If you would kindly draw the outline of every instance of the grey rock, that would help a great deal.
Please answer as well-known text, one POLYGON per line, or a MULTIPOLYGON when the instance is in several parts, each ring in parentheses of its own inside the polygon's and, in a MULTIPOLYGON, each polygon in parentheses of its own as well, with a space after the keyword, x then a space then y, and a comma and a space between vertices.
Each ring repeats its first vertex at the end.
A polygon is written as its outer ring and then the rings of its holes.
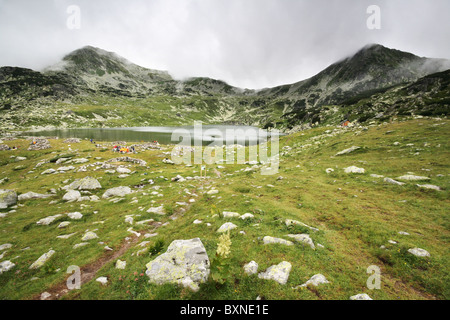
POLYGON ((237 225, 234 224, 230 222, 227 222, 225 223, 216 231, 221 233, 224 232, 237 228, 237 225))
POLYGON ((101 189, 102 187, 99 181, 95 178, 88 176, 81 179, 78 179, 73 182, 68 186, 66 188, 70 190, 88 190, 101 189))
POLYGON ((258 270, 258 264, 254 261, 252 261, 247 264, 244 265, 244 269, 245 273, 249 275, 256 274, 258 270))
POLYGON ((0 274, 3 274, 1 273, 6 272, 12 269, 15 265, 15 264, 8 260, 6 261, 4 261, 0 263, 0 274))
POLYGON ((174 240, 169 246, 166 252, 147 264, 147 269, 146 274, 149 278, 151 282, 158 284, 171 283, 177 283, 190 288, 194 291, 198 291, 200 283, 206 282, 209 276, 210 270, 210 262, 204 246, 199 238, 187 240, 174 240))
POLYGON ((70 190, 63 196, 63 200, 65 201, 69 201, 71 202, 76 201, 81 198, 81 193, 78 191, 74 190, 70 190))
POLYGON ((350 299, 351 300, 373 300, 369 295, 365 294, 356 294, 358 295, 351 296, 350 299))
POLYGON ((35 223, 38 225, 48 225, 52 223, 53 221, 62 216, 62 214, 58 214, 56 215, 47 217, 40 220, 35 223))
POLYGON ((287 236, 292 238, 299 242, 304 243, 310 246, 312 248, 310 249, 315 249, 315 246, 313 241, 308 234, 288 234, 287 236))
POLYGON ((37 269, 43 266, 55 253, 55 251, 53 250, 49 250, 48 252, 44 254, 35 261, 29 268, 30 269, 37 269))
POLYGON ((416 256, 421 257, 430 257, 430 256, 429 252, 423 249, 419 248, 411 248, 413 249, 409 249, 408 252, 416 256))
POLYGON ((5 209, 16 204, 18 199, 18 197, 15 191, 7 189, 0 189, 0 209, 5 209))
POLYGON ((31 191, 26 193, 18 195, 18 200, 21 201, 33 199, 43 199, 53 196, 48 194, 43 194, 32 192, 31 191))
POLYGON ((359 149, 361 148, 357 146, 353 146, 349 148, 341 151, 337 153, 336 152, 336 156, 347 154, 359 149))
POLYGON ((132 193, 131 188, 122 186, 118 187, 117 187, 106 190, 106 191, 102 196, 104 199, 112 197, 122 197, 126 195, 132 193))
POLYGON ((292 266, 290 262, 285 261, 281 261, 278 265, 274 265, 270 267, 264 272, 258 274, 258 278, 268 280, 273 280, 283 285, 287 283, 292 266))

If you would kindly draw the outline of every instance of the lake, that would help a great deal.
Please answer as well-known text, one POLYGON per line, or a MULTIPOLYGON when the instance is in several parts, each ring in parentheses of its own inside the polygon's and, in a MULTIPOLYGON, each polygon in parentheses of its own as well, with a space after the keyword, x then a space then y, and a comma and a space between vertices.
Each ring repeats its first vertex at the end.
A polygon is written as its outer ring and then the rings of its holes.
POLYGON ((225 125, 198 125, 194 126, 188 126, 170 127, 166 126, 152 127, 105 128, 86 128, 64 129, 56 129, 26 132, 22 135, 31 136, 58 137, 63 139, 70 138, 92 139, 95 141, 105 141, 148 142, 157 141, 161 144, 177 144, 194 145, 198 144, 207 145, 229 145, 233 144, 250 145, 254 145, 266 141, 268 137, 281 135, 277 132, 270 132, 251 126, 225 125))

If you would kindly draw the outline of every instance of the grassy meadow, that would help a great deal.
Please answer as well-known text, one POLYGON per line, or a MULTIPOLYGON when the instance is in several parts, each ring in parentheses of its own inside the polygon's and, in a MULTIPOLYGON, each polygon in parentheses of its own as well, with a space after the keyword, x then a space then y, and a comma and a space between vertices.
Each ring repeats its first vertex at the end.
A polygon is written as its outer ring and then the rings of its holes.
POLYGON ((130 299, 253 300, 258 297, 269 300, 348 300, 350 296, 366 292, 373 300, 449 299, 450 182, 449 121, 445 119, 421 119, 395 121, 354 128, 320 127, 281 137, 279 171, 274 175, 261 175, 260 167, 247 164, 224 164, 207 166, 207 178, 175 182, 171 180, 174 176, 191 177, 200 176, 200 165, 168 164, 162 162, 174 146, 162 146, 162 150, 140 150, 127 156, 147 161, 146 167, 126 162, 113 164, 126 166, 133 172, 122 178, 93 164, 118 157, 111 149, 112 142, 96 142, 103 146, 98 148, 87 140, 71 144, 59 139, 50 139, 51 149, 28 152, 29 139, 3 140, 7 146, 18 146, 19 150, 0 151, 0 189, 13 189, 20 195, 30 191, 52 195, 48 198, 19 201, 16 207, 0 210, 0 245, 8 243, 13 247, 0 251, 1 261, 9 260, 16 266, 0 275, 0 299, 39 299, 42 292, 49 292, 53 299, 130 299), (228 220, 239 227, 230 232, 231 252, 227 260, 229 267, 221 283, 210 278, 197 293, 176 284, 157 285, 148 282, 145 265, 164 252, 173 240, 200 238, 211 260, 215 255, 219 237, 218 228, 228 220), (66 191, 60 188, 84 176, 95 177, 101 184, 103 189, 91 190, 89 195, 98 195, 99 201, 66 202, 62 198, 66 191), (245 274, 243 266, 254 259, 259 265, 258 273, 283 261, 291 262, 292 268, 286 285, 245 274), (291 240, 287 235, 308 233, 317 248, 294 241, 295 245, 263 244, 262 237, 269 236, 291 240), (84 280, 80 290, 67 290, 68 266, 79 266, 84 280), (394 179, 409 173, 429 177, 429 181, 403 181, 404 185, 389 184, 375 174, 394 179), (134 191, 121 199, 101 199, 106 189, 126 185, 134 191), (371 274, 366 271, 370 265, 381 269, 381 288, 370 290, 366 283, 371 274), (318 273, 323 274, 330 283, 293 289, 318 273), (50 249, 56 252, 40 269, 30 271, 29 266, 50 249), (88 229, 95 232, 99 238, 87 241, 87 245, 74 249, 88 229), (223 218, 223 211, 254 214, 252 219, 223 218), (69 159, 85 158, 90 161, 80 164, 54 163, 60 157, 69 159), (64 173, 42 174, 45 170, 69 165, 76 167, 64 173), (430 252, 430 257, 416 257, 407 251, 417 247, 430 252), (307 227, 286 225, 286 219, 295 219, 319 230, 315 231, 307 227), (365 173, 345 173, 343 169, 350 166, 364 167, 365 173), (36 225, 40 219, 60 214, 50 225, 36 225), (149 208, 164 205, 166 215, 146 212, 149 208), (65 214, 78 211, 84 216, 79 220, 70 220, 65 214), (337 152, 358 145, 358 150, 336 157, 337 152), (417 183, 440 186, 440 191, 418 187, 417 183), (114 268, 118 259, 127 262, 125 270, 114 268), (99 277, 108 277, 107 286, 94 281, 99 277), (62 221, 71 221, 70 225, 62 229, 57 227, 62 221), (211 195, 206 192, 213 188, 220 192, 211 195), (127 216, 133 216, 133 225, 126 221, 127 216), (74 234, 66 240, 56 236, 74 234), (87 164, 86 171, 77 171, 87 164), (18 162, 16 157, 27 157, 18 162))

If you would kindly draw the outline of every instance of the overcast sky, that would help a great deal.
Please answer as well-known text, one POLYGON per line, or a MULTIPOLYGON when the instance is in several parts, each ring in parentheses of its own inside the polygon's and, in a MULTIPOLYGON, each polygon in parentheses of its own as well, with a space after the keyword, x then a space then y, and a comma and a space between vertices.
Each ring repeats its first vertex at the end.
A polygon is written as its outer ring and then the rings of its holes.
POLYGON ((377 43, 421 56, 450 59, 450 0, 204 0, 35 0, 0 0, 0 66, 19 66, 39 70, 57 62, 66 54, 85 45, 90 45, 115 52, 134 63, 152 69, 166 70, 177 79, 193 76, 204 76, 223 80, 234 86, 256 89, 296 82, 313 76, 331 64, 355 52, 368 43, 377 43), (367 25, 373 14, 366 11, 371 4, 380 7, 380 29, 369 29, 367 25), (80 9, 80 25, 74 17, 76 13, 67 11, 72 4, 80 9))

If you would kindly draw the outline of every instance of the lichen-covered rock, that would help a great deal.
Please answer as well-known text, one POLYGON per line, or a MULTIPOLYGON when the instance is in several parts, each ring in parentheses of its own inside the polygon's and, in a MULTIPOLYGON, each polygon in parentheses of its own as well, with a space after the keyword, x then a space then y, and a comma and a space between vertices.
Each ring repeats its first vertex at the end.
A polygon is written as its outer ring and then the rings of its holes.
POLYGON ((5 209, 16 204, 18 199, 18 197, 15 191, 6 189, 0 189, 0 209, 5 209))
POLYGON ((91 231, 87 232, 86 232, 84 236, 83 236, 81 240, 84 241, 86 241, 98 238, 97 234, 91 231))
POLYGON ((52 257, 55 252, 54 250, 49 250, 48 252, 44 254, 35 261, 29 268, 32 269, 37 269, 41 267, 52 257))
POLYGON ((285 261, 281 261, 278 265, 274 265, 270 267, 264 272, 258 274, 258 278, 263 279, 269 280, 273 280, 283 285, 287 283, 292 266, 290 262, 285 261))
POLYGON ((204 246, 199 238, 195 238, 188 240, 174 240, 169 246, 166 252, 147 264, 147 269, 146 274, 149 278, 151 282, 158 284, 171 283, 177 283, 190 288, 196 291, 199 289, 199 284, 207 281, 210 271, 210 262, 204 246))

